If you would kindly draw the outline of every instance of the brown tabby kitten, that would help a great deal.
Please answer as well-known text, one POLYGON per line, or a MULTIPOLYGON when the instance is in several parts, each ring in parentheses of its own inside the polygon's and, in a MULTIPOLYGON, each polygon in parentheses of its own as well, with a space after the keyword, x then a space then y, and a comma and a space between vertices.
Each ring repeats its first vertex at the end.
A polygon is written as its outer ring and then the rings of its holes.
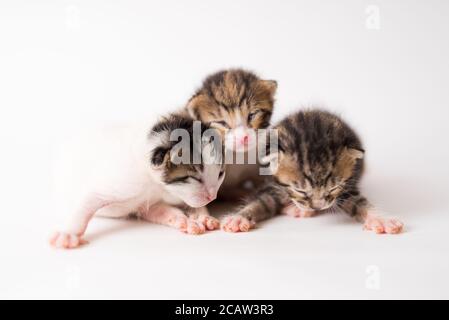
MULTIPOLYGON (((274 103, 274 97, 277 87, 276 81, 261 79, 251 72, 240 69, 231 69, 218 72, 207 77, 204 81, 201 88, 192 96, 187 105, 187 110, 192 117, 206 123, 220 131, 228 150, 234 153, 234 160, 236 153, 247 152, 256 148, 255 130, 269 127, 274 103)), ((225 180, 219 194, 221 199, 234 200, 246 194, 242 184, 247 180, 257 184, 260 180, 258 164, 231 164, 227 167, 225 180)))
POLYGON ((269 181, 252 196, 243 208, 235 215, 227 217, 222 225, 224 230, 231 232, 247 231, 258 222, 269 218, 281 212, 294 217, 309 217, 318 211, 334 208, 340 208, 351 216, 364 223, 365 229, 374 231, 378 233, 400 233, 404 225, 400 221, 383 217, 368 202, 360 193, 358 185, 363 169, 363 161, 364 151, 361 143, 355 132, 337 116, 325 111, 312 110, 296 113, 286 118, 275 126, 279 133, 278 152, 266 157, 274 174, 269 181))

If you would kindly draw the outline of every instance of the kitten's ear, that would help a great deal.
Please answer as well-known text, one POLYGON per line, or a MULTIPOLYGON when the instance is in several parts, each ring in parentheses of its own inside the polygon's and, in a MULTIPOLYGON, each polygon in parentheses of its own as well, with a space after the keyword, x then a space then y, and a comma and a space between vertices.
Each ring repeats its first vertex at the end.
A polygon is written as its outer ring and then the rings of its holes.
POLYGON ((151 163, 154 168, 160 168, 165 166, 167 167, 171 167, 171 164, 175 164, 186 163, 182 161, 187 161, 182 157, 189 157, 189 150, 185 153, 182 147, 176 145, 171 148, 164 147, 162 146, 155 148, 151 156, 151 163))
POLYGON ((193 98, 189 100, 186 106, 186 108, 189 114, 193 119, 198 120, 197 116, 198 114, 196 104, 196 97, 193 97, 193 98))
POLYGON ((262 165, 269 165, 270 172, 274 175, 277 171, 279 166, 279 162, 283 155, 281 150, 277 152, 274 152, 267 155, 261 158, 260 161, 262 165))
POLYGON ((170 146, 169 139, 169 132, 166 127, 166 123, 163 118, 156 126, 152 128, 148 135, 148 140, 149 144, 153 147, 150 153, 150 163, 153 168, 158 168, 162 167, 169 157, 170 146))
POLYGON ((218 163, 221 164, 225 151, 224 137, 220 133, 219 129, 210 128, 205 130, 203 134, 201 142, 202 146, 202 158, 205 164, 216 164, 218 163))
POLYGON ((337 172, 342 178, 347 179, 352 175, 353 171, 358 159, 362 159, 364 155, 364 151, 360 149, 354 148, 346 147, 341 153, 336 166, 337 172))
POLYGON ((354 159, 363 159, 365 151, 363 149, 353 148, 346 148, 346 153, 347 151, 348 155, 354 159))
POLYGON ((165 162, 166 164, 166 161, 169 161, 169 149, 161 146, 157 147, 152 151, 151 156, 151 164, 154 168, 158 168, 162 167, 165 162))
POLYGON ((209 102, 207 96, 203 94, 198 94, 190 99, 188 102, 186 107, 190 116, 195 120, 201 120, 201 115, 200 110, 203 109, 207 108, 209 106, 209 102))
POLYGON ((266 155, 260 159, 261 163, 265 165, 269 164, 273 160, 279 157, 279 155, 276 151, 276 153, 273 153, 266 155))
MULTIPOLYGON (((279 165, 279 161, 283 158, 284 154, 283 152, 284 150, 280 144, 279 138, 276 131, 275 139, 273 140, 271 135, 267 131, 265 145, 261 145, 259 144, 258 148, 260 153, 261 150, 265 155, 259 154, 259 162, 265 166, 269 165, 270 170, 272 174, 276 173, 279 165)), ((271 130, 270 131, 271 134, 271 130)))
POLYGON ((260 86, 270 93, 271 96, 274 96, 276 92, 277 88, 277 81, 273 80, 259 80, 258 82, 259 86, 260 86))
MULTIPOLYGON (((183 149, 182 146, 176 145, 170 150, 169 149, 170 161, 172 163, 177 164, 181 163, 182 159, 185 154, 183 149)), ((189 150, 185 150, 188 152, 189 152, 189 150)))

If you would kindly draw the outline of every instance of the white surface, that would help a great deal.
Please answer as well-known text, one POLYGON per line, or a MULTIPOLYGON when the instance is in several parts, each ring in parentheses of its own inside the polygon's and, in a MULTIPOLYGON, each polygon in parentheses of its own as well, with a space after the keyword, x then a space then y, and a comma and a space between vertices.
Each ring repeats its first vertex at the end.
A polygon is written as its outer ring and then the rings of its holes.
POLYGON ((0 139, 1 144, 0 189, 2 195, 0 245, 0 298, 449 298, 449 190, 449 154, 447 143, 449 57, 449 2, 445 1, 244 1, 115 1, 59 1, 1 1, 0 8, 0 139), (360 226, 343 215, 329 215, 301 221, 279 216, 247 234, 229 234, 219 231, 197 237, 184 235, 165 227, 130 221, 95 220, 88 229, 87 238, 91 243, 78 251, 57 251, 47 247, 46 238, 53 225, 47 213, 51 153, 64 137, 83 127, 98 123, 136 119, 182 105, 207 73, 229 66, 241 66, 255 70, 264 77, 278 80, 279 88, 275 119, 304 104, 319 102, 342 114, 361 134, 367 150, 368 171, 363 183, 364 192, 376 204, 400 217, 406 224, 406 232, 398 236, 379 236, 362 231, 360 226), (374 11, 380 9, 379 29, 373 29, 368 16, 374 11))

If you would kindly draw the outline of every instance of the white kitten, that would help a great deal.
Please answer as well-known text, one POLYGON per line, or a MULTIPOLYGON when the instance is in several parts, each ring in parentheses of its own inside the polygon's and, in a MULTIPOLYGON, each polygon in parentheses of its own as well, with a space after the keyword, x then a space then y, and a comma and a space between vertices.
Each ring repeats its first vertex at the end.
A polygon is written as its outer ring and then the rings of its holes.
MULTIPOLYGON (((201 164, 175 164, 171 161, 173 157, 172 149, 178 141, 170 141, 170 134, 176 129, 184 129, 192 139, 193 131, 193 120, 182 115, 172 115, 149 126, 117 127, 89 133, 72 141, 64 146, 55 168, 54 194, 53 207, 57 214, 67 215, 69 219, 63 228, 52 236, 50 241, 53 246, 60 248, 74 248, 86 242, 82 239, 90 220, 95 215, 110 217, 125 217, 132 213, 137 213, 142 219, 175 227, 186 233, 195 234, 203 233, 206 229, 213 230, 219 227, 219 221, 208 215, 205 205, 215 199, 224 177, 224 165, 210 160, 211 154, 202 151, 213 148, 211 143, 198 146, 188 144, 191 154, 200 154, 201 164), (185 213, 186 205, 195 208, 194 213, 188 217, 185 213), (205 155, 210 158, 205 161, 205 155)), ((206 129, 202 124, 201 133, 206 129)))

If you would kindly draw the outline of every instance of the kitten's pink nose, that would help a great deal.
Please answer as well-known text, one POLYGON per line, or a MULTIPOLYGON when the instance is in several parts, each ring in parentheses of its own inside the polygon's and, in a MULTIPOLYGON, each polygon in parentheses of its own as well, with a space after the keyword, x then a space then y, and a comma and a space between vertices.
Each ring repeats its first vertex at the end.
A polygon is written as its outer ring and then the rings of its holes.
POLYGON ((242 137, 241 138, 240 142, 241 144, 246 146, 247 144, 248 146, 249 140, 249 135, 245 134, 247 135, 245 135, 242 137))
POLYGON ((320 210, 326 206, 326 201, 322 199, 318 199, 320 200, 313 200, 312 203, 312 209, 316 210, 320 210))
POLYGON ((207 197, 206 197, 208 201, 212 201, 216 199, 216 195, 209 195, 211 194, 207 195, 207 197))
POLYGON ((210 201, 212 201, 216 199, 217 197, 217 190, 214 188, 208 188, 207 193, 207 194, 206 198, 210 201))

